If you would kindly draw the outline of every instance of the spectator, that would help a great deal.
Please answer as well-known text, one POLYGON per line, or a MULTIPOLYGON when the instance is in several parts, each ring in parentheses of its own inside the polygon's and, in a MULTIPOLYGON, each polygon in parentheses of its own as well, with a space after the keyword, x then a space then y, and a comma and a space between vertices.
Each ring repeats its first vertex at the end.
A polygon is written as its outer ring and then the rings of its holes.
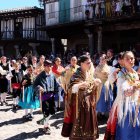
POLYGON ((107 63, 109 66, 113 66, 114 54, 112 49, 109 49, 107 52, 107 63))

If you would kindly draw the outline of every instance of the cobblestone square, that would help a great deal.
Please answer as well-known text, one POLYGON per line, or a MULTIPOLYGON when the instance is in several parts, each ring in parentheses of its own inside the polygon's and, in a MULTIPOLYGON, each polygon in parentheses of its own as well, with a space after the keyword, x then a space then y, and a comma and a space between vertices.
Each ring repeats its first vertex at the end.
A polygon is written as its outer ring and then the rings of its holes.
MULTIPOLYGON (((40 140, 68 140, 68 138, 65 138, 61 136, 61 131, 63 119, 63 112, 59 112, 53 116, 52 116, 50 120, 51 130, 51 135, 44 135, 43 130, 42 132, 43 125, 39 125, 35 122, 42 118, 42 114, 41 114, 39 109, 34 111, 34 117, 32 121, 25 122, 23 118, 22 118, 24 114, 24 110, 18 110, 15 114, 12 110, 12 99, 9 95, 7 98, 7 100, 9 104, 8 106, 0 106, 0 140, 40 140)), ((102 124, 101 126, 99 122, 100 134, 100 136, 98 140, 103 140, 106 124, 102 124)))

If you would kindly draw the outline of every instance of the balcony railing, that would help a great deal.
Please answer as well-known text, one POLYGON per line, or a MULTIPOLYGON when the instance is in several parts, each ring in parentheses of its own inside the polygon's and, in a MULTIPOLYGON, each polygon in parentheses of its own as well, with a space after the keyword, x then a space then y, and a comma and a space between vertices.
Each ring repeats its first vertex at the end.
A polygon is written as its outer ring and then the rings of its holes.
POLYGON ((13 31, 1 31, 1 34, 0 39, 2 40, 6 40, 21 39, 35 39, 35 29, 28 29, 30 30, 26 29, 28 30, 13 31))
POLYGON ((48 39, 46 32, 47 31, 43 31, 32 29, 23 29, 25 30, 17 31, 1 31, 0 34, 0 40, 34 40, 47 41, 48 39))
POLYGON ((123 2, 121 2, 121 0, 117 2, 111 1, 112 2, 107 2, 101 1, 97 3, 91 3, 87 5, 83 5, 78 7, 75 7, 73 8, 60 11, 53 12, 49 13, 46 13, 46 26, 50 26, 52 25, 68 23, 78 21, 87 20, 100 21, 98 20, 119 19, 117 18, 121 19, 129 17, 138 16, 140 15, 140 4, 137 3, 137 5, 132 5, 131 2, 127 2, 130 0, 123 2))
POLYGON ((0 35, 0 39, 3 40, 11 40, 18 39, 33 40, 45 40, 46 38, 46 33, 42 31, 35 31, 35 29, 26 29, 28 30, 24 29, 26 30, 16 31, 1 31, 0 35))
POLYGON ((93 3, 93 2, 85 6, 86 8, 85 12, 86 16, 86 19, 93 19, 94 21, 98 20, 107 19, 113 19, 124 18, 136 16, 140 14, 140 5, 137 5, 131 4, 130 0, 119 0, 116 2, 113 0, 114 1, 107 2, 101 1, 97 3, 93 3))

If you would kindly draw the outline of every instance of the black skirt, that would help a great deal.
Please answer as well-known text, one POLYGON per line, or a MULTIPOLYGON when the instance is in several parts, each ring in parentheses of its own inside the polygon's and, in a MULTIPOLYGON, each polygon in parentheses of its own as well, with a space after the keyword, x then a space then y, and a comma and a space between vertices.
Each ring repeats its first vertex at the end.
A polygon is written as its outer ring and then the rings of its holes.
POLYGON ((0 93, 8 92, 8 79, 7 81, 6 77, 2 77, 4 78, 0 78, 0 93))
POLYGON ((13 89, 12 96, 13 94, 13 98, 20 97, 21 93, 21 89, 13 89))

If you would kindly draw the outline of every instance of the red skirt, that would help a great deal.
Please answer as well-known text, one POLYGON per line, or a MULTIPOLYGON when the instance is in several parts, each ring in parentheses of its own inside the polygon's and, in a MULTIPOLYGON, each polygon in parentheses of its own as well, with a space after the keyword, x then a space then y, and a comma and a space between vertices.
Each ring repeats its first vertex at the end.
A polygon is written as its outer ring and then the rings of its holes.
POLYGON ((72 131, 74 116, 76 111, 76 107, 75 102, 73 99, 73 103, 70 107, 70 111, 69 109, 68 116, 63 118, 65 119, 64 120, 61 134, 63 137, 70 137, 71 131, 72 131))
POLYGON ((105 134, 104 140, 115 140, 116 127, 117 121, 117 110, 116 108, 113 118, 113 120, 111 116, 112 112, 111 110, 110 115, 108 120, 107 125, 107 126, 105 134))

